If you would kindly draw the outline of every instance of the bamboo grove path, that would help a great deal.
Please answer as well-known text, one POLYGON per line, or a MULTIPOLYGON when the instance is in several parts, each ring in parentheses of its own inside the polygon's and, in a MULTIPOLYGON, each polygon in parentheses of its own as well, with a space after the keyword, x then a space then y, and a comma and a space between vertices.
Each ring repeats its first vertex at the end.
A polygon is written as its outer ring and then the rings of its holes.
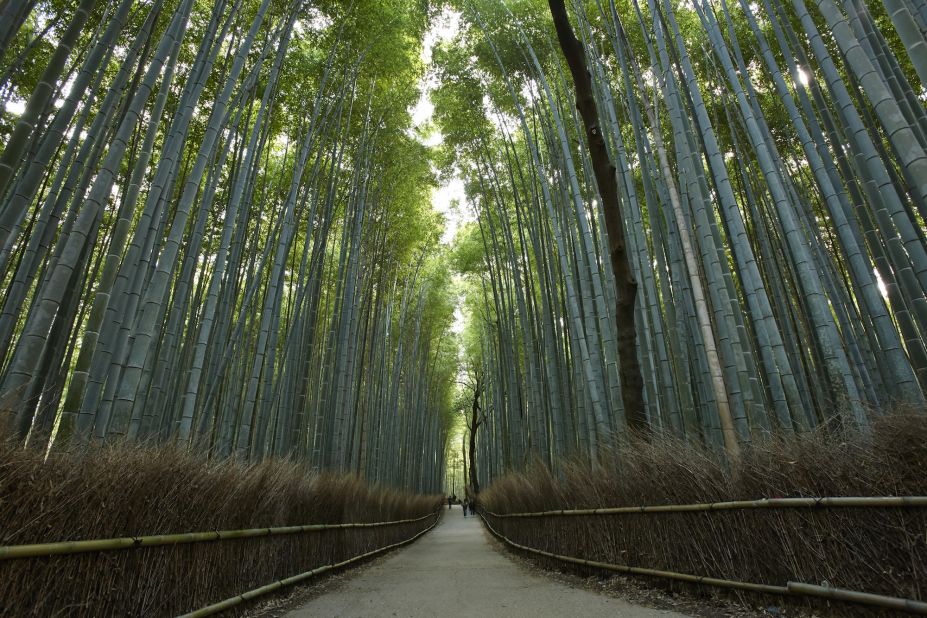
POLYGON ((519 567, 492 547, 478 517, 463 517, 459 506, 455 506, 437 527, 414 544, 393 554, 347 582, 336 590, 317 598, 287 614, 287 618, 305 618, 321 616, 360 617, 476 616, 481 617, 525 617, 536 618, 550 616, 645 618, 682 618, 683 614, 633 605, 623 600, 568 586, 544 577, 534 575, 519 567))

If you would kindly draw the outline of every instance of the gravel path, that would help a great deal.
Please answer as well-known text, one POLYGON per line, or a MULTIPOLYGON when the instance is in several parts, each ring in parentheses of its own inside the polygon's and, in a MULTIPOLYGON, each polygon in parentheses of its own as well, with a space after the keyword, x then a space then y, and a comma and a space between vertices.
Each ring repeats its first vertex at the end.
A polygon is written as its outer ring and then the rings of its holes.
POLYGON ((544 577, 533 575, 493 549, 477 517, 463 517, 460 508, 455 506, 435 529, 407 548, 399 550, 331 592, 318 597, 286 614, 287 618, 330 617, 407 617, 430 616, 526 617, 531 618, 566 616, 573 618, 601 617, 620 618, 682 618, 683 614, 638 606, 622 600, 569 586, 544 577))

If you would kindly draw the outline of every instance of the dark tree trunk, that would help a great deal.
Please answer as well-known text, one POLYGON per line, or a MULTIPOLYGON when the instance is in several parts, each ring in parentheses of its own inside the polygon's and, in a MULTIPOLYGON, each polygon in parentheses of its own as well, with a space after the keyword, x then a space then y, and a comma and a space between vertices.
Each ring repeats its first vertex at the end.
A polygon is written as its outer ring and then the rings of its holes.
POLYGON ((471 430, 469 441, 469 450, 470 454, 469 465, 470 487, 474 495, 479 493, 480 489, 477 475, 477 471, 475 457, 476 443, 475 434, 475 430, 471 430))
POLYGON ((480 399, 482 387, 482 379, 478 376, 476 380, 471 410, 471 417, 468 423, 469 433, 469 443, 468 447, 469 455, 469 484, 474 496, 479 493, 480 490, 477 473, 476 458, 476 433, 478 428, 482 423, 482 413, 480 403, 480 399))
POLYGON ((616 317, 621 391, 628 428, 633 434, 646 435, 649 431, 643 397, 643 381, 636 348, 635 305, 637 283, 627 255, 616 176, 616 169, 610 159, 598 120, 598 113, 583 47, 573 32, 563 0, 548 0, 560 46, 569 66, 576 92, 576 105, 582 119, 595 175, 603 207, 610 259, 615 279, 617 303, 616 317))

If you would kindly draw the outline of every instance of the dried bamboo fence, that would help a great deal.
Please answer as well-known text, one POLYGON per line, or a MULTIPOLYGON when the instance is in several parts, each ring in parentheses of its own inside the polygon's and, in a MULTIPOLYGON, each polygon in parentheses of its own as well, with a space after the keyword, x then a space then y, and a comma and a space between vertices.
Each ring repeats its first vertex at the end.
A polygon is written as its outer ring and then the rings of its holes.
MULTIPOLYGON (((895 595, 872 593, 837 587, 825 580, 824 585, 785 580, 785 584, 754 583, 733 578, 727 574, 737 571, 737 560, 728 560, 725 576, 701 575, 650 566, 617 563, 611 556, 624 556, 626 562, 654 553, 646 550, 631 553, 631 547, 622 548, 621 540, 635 537, 633 529, 648 520, 652 529, 667 530, 665 525, 651 525, 653 516, 665 518, 683 514, 730 514, 735 512, 790 510, 818 512, 836 510, 858 513, 879 510, 909 511, 922 524, 927 506, 927 496, 891 496, 887 497, 844 497, 782 498, 703 503, 584 509, 563 509, 528 512, 498 513, 480 508, 480 514, 491 533, 512 547, 546 559, 596 569, 769 595, 785 595, 813 597, 869 606, 891 611, 927 615, 927 602, 895 595), (594 560, 561 553, 566 546, 574 553, 595 554, 594 560), (630 526, 615 523, 615 515, 620 519, 635 518, 630 526), (581 522, 578 526, 566 527, 565 522, 581 522)), ((734 544, 741 539, 761 539, 760 544, 769 543, 769 537, 745 525, 742 513, 740 519, 702 525, 700 529, 709 528, 717 537, 715 549, 734 544)), ((910 555, 887 558, 888 563, 899 559, 915 565, 908 574, 916 580, 924 568, 927 539, 916 539, 908 547, 910 555)), ((683 535, 693 538, 702 536, 676 518, 670 525, 683 535)), ((887 531, 881 538, 896 536, 900 529, 907 535, 917 525, 904 525, 887 531)), ((751 555, 748 541, 727 554, 751 555)), ((816 530, 819 541, 832 530, 816 530)), ((754 553, 755 562, 762 563, 764 556, 754 553)), ((672 544, 679 536, 670 536, 664 544, 672 544)), ((822 555, 811 547, 806 547, 809 554, 822 555)), ((821 570, 832 578, 834 570, 821 570)), ((872 564, 874 570, 886 565, 872 564)), ((909 524, 915 523, 909 518, 903 518, 909 524)), ((698 549, 696 544, 686 550, 698 549)))
POLYGON ((299 533, 362 528, 375 528, 417 522, 436 517, 436 512, 421 517, 382 522, 325 524, 314 524, 291 526, 172 534, 56 542, 48 543, 0 546, 0 560, 4 560, 127 549, 238 539, 294 534, 299 533))
POLYGON ((348 566, 410 543, 422 536, 436 526, 444 509, 438 509, 435 513, 426 517, 434 517, 434 521, 426 528, 408 539, 391 544, 334 564, 322 566, 291 577, 276 581, 202 608, 184 615, 179 618, 199 618, 215 614, 263 595, 279 590, 284 587, 296 584, 323 573, 348 566))
MULTIPOLYGON (((379 522, 358 522, 330 524, 315 524, 234 530, 210 531, 46 543, 0 546, 0 562, 104 552, 227 541, 326 532, 400 528, 403 532, 412 526, 411 532, 376 534, 373 543, 369 539, 362 541, 340 538, 331 540, 341 545, 366 548, 362 552, 345 559, 336 560, 290 577, 283 578, 185 614, 189 618, 212 615, 264 595, 324 573, 351 565, 412 542, 433 528, 440 519, 443 509, 440 508, 424 516, 379 522), (383 546, 381 538, 392 540, 383 546), (378 545, 372 550, 369 545, 378 545)), ((340 555, 334 547, 318 554, 340 555)), ((0 614, 4 613, 5 608, 0 605, 0 614)))
POLYGON ((61 615, 77 618, 104 616, 173 616, 208 606, 231 596, 322 567, 335 565, 411 538, 429 526, 443 498, 372 486, 353 476, 318 475, 307 468, 277 460, 251 466, 233 462, 215 463, 171 449, 105 448, 82 452, 53 452, 48 458, 34 450, 0 446, 0 547, 0 618, 43 617, 61 615))

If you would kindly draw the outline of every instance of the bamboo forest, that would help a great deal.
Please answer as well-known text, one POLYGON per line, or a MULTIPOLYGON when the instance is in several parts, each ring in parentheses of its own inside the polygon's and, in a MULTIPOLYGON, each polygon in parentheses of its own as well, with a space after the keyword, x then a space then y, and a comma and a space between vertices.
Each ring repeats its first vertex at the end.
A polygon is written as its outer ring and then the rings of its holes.
POLYGON ((450 606, 491 616, 704 615, 708 602, 765 615, 872 616, 927 612, 927 74, 927 0, 0 0, 0 523, 0 616, 264 614, 251 598, 272 596, 298 616, 435 615, 450 606), (293 585, 389 551, 393 575, 433 590, 428 595, 389 584, 366 606, 378 561, 338 591, 302 598, 293 585), (540 573, 551 570, 639 581, 654 598, 591 591, 516 570, 506 555, 540 573), (438 562, 448 551, 464 561, 459 579, 438 562), (464 602, 447 596, 455 588, 474 591, 464 602))

